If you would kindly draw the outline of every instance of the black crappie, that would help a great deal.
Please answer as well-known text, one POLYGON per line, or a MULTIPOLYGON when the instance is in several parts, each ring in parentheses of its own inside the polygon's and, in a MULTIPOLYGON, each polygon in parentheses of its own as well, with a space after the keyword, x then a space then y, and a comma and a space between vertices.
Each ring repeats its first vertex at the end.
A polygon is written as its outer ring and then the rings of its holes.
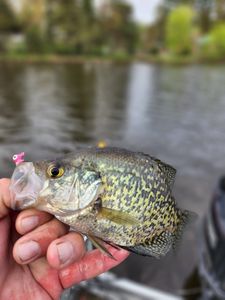
POLYGON ((176 170, 172 167, 155 158, 145 154, 117 148, 108 147, 103 149, 95 148, 83 149, 59 159, 36 162, 23 162, 16 167, 12 177, 11 189, 16 207, 20 209, 32 207, 49 212, 63 222, 69 225, 75 230, 88 236, 95 245, 105 251, 102 241, 123 247, 139 254, 157 257, 165 255, 181 234, 183 227, 190 215, 188 211, 182 211, 177 207, 171 192, 176 170))

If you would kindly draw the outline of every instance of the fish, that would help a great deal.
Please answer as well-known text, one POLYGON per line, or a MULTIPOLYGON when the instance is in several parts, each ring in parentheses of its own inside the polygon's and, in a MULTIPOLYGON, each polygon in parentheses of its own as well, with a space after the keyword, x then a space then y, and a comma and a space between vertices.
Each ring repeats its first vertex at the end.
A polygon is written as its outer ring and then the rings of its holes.
POLYGON ((192 212, 178 208, 172 193, 176 172, 175 168, 152 156, 140 152, 136 152, 120 148, 106 147, 81 148, 75 152, 59 158, 34 162, 22 162, 16 166, 12 176, 10 187, 14 208, 21 210, 33 207, 37 209, 54 215, 57 219, 71 227, 71 229, 88 237, 94 246, 109 256, 113 257, 107 249, 106 244, 126 249, 137 254, 159 258, 166 255, 169 250, 174 247, 181 238, 184 228, 191 218, 192 212))

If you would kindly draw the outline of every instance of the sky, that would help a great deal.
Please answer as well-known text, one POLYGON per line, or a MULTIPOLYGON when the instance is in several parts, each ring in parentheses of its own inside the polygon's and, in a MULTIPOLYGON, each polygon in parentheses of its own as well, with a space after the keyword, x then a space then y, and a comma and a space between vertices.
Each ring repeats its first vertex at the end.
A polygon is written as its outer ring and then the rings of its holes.
POLYGON ((125 0, 133 6, 134 12, 134 19, 141 23, 148 23, 154 21, 156 8, 162 1, 163 0, 125 0))
MULTIPOLYGON (((154 21, 154 19, 156 15, 156 10, 157 6, 164 0, 126 0, 126 2, 127 2, 133 6, 134 15, 134 19, 140 23, 148 23, 154 21)), ((98 5, 103 2, 108 1, 106 0, 94 0, 96 4, 97 5, 98 5)))
MULTIPOLYGON (((142 23, 148 23, 154 21, 155 16, 156 14, 155 13, 156 7, 164 0, 126 0, 127 2, 133 6, 134 14, 134 19, 139 22, 142 23)), ((15 6, 19 8, 21 4, 22 1, 20 0, 10 0, 14 5, 15 6)), ((100 4, 98 3, 106 1, 108 0, 94 0, 96 4, 100 4)))

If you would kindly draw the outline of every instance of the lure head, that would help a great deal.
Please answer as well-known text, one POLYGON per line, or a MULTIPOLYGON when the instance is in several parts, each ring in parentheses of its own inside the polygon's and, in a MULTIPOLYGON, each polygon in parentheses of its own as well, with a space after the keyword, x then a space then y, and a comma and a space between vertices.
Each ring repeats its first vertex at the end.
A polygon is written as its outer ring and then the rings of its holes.
POLYGON ((16 165, 16 166, 23 162, 24 162, 24 157, 25 153, 23 152, 21 152, 21 153, 13 155, 13 160, 16 165))

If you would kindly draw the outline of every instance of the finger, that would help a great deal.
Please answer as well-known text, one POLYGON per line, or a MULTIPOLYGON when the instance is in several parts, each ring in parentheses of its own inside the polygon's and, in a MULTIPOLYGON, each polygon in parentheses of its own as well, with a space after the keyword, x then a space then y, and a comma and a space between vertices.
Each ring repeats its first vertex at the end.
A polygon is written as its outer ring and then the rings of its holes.
POLYGON ((74 262, 79 260, 84 256, 85 252, 85 246, 83 238, 80 234, 73 232, 71 232, 66 235, 58 239, 53 241, 50 245, 47 251, 47 259, 50 265, 54 268, 59 269, 64 267, 74 262))
POLYGON ((8 214, 8 209, 10 206, 11 199, 10 194, 9 188, 10 182, 10 180, 6 178, 2 178, 4 179, 0 179, 0 219, 8 214))
POLYGON ((22 235, 31 231, 32 230, 33 230, 39 226, 44 224, 51 220, 53 217, 53 216, 45 212, 40 211, 33 209, 28 209, 26 210, 21 212, 18 216, 16 222, 16 228, 19 234, 20 233, 22 235))
POLYGON ((13 250, 13 255, 15 260, 20 264, 26 264, 31 262, 40 257, 45 255, 48 247, 52 241, 63 235, 68 232, 68 227, 57 220, 53 218, 52 220, 39 227, 20 238, 15 244, 13 250))
POLYGON ((59 275, 63 288, 67 288, 74 284, 76 284, 84 280, 87 280, 96 276, 116 266, 128 257, 129 253, 128 251, 121 249, 116 249, 110 246, 108 249, 115 259, 113 259, 100 252, 99 250, 94 250, 90 252, 86 253, 86 255, 79 261, 74 263, 63 269, 59 271, 59 275))
POLYGON ((44 257, 42 257, 29 264, 29 267, 33 276, 35 279, 43 289, 47 291, 47 292, 51 297, 51 299, 60 299, 60 296, 63 290, 63 288, 59 279, 58 272, 59 271, 49 266, 47 259, 44 257))

